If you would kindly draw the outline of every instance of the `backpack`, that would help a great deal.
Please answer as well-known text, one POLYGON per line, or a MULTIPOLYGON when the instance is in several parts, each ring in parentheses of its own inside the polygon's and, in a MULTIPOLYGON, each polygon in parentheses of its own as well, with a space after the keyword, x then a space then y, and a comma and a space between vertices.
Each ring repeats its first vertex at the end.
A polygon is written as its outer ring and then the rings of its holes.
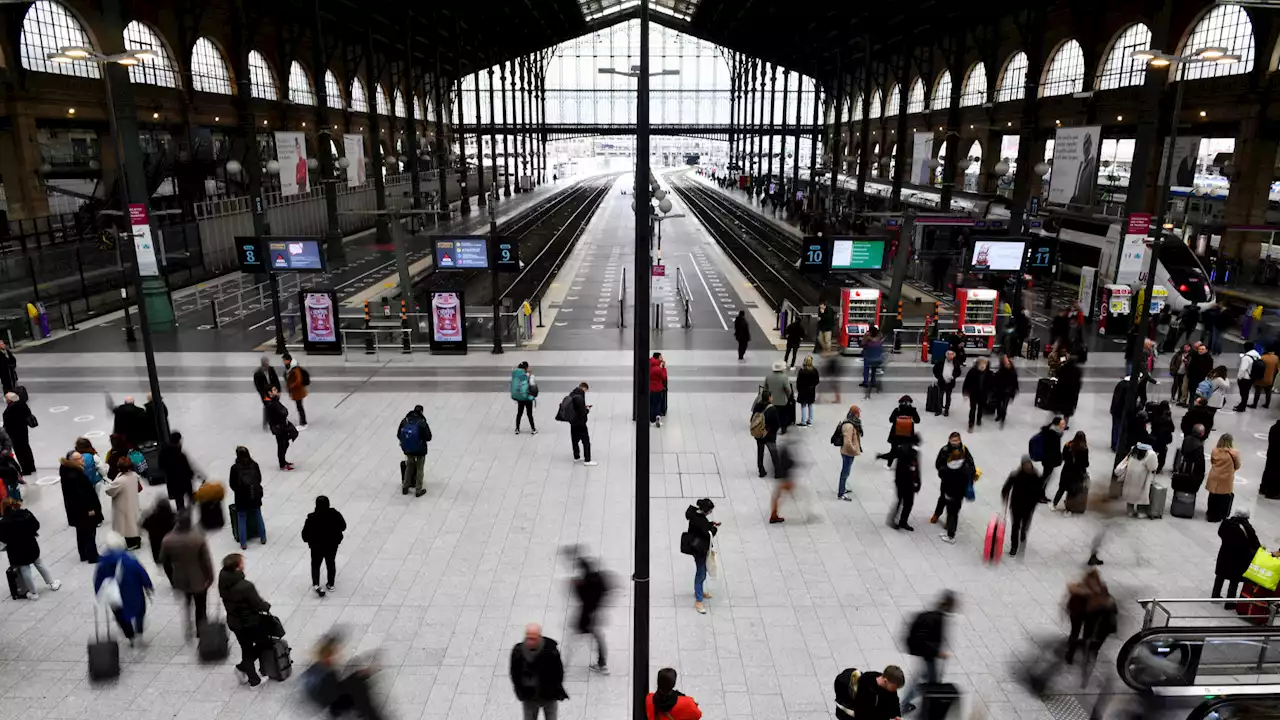
POLYGON ((408 454, 415 454, 421 451, 423 442, 421 429, 416 421, 412 422, 406 422, 400 429, 397 435, 402 451, 408 454))
POLYGON ((302 386, 309 386, 311 383, 311 377, 308 370, 304 367, 299 366, 299 370, 301 375, 302 386))
POLYGON ((84 472, 92 484, 96 485, 103 480, 99 473, 96 460, 96 456, 90 453, 85 455, 84 472))
POLYGON ((768 432, 767 425, 764 414, 764 410, 752 414, 750 420, 750 433, 753 438, 762 439, 767 436, 768 432))
POLYGON ((1212 394, 1212 382, 1208 379, 1204 379, 1196 386, 1196 395, 1207 399, 1212 394))
POLYGON ((861 673, 855 668, 848 668, 838 674, 834 682, 834 689, 836 697, 836 701, 839 705, 843 697, 848 702, 852 703, 856 698, 861 673))
POLYGON ((1033 461, 1042 462, 1044 457, 1044 443, 1043 434, 1039 432, 1030 439, 1028 449, 1028 454, 1033 461))
POLYGON ((894 435, 900 437, 911 437, 914 433, 914 422, 911 417, 903 415, 896 418, 894 426, 894 435))
POLYGON ((573 405, 573 399, 572 394, 565 396, 562 400, 556 413, 555 420, 570 423, 574 421, 576 414, 573 405))
POLYGON ((929 641, 926 635, 930 630, 926 627, 926 619, 930 614, 930 610, 917 614, 909 627, 906 642, 908 653, 914 656, 923 657, 926 653, 926 649, 923 645, 929 641))
POLYGON ((1257 382, 1262 380, 1265 374, 1266 368, 1265 364, 1261 362, 1259 358, 1254 358, 1251 363, 1249 375, 1251 382, 1257 382))
POLYGON ((836 447, 843 447, 843 428, 847 420, 841 420, 837 425, 831 437, 831 444, 836 447))

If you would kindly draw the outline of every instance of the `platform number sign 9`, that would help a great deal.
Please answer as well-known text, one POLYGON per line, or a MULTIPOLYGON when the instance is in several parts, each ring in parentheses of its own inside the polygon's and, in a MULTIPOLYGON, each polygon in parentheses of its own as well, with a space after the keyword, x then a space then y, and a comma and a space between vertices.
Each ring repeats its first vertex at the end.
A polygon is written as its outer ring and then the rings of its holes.
POLYGON ((831 267, 830 255, 830 243, 828 238, 821 236, 805 237, 799 270, 806 273, 826 273, 831 267))
POLYGON ((496 253, 496 269, 500 271, 519 271, 520 265, 517 242, 511 239, 501 239, 497 242, 496 253))
POLYGON ((240 271, 250 273, 263 273, 267 272, 267 266, 257 238, 253 237, 235 237, 240 271))

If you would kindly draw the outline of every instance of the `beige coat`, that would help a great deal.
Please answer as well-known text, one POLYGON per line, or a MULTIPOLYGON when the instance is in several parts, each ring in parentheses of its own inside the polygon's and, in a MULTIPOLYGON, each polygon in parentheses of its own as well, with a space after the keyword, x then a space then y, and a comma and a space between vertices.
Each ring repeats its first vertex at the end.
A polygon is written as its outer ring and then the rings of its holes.
POLYGON ((106 495, 111 498, 112 529, 126 538, 141 537, 139 524, 140 512, 139 491, 140 477, 131 471, 119 475, 106 483, 105 490, 106 495))
POLYGON ((1241 467, 1241 463, 1238 450, 1234 448, 1228 449, 1216 447, 1212 450, 1210 460, 1211 466, 1206 479, 1206 489, 1211 494, 1228 494, 1233 492, 1235 473, 1241 467))
POLYGON ((843 442, 841 448, 841 455, 851 457, 859 456, 862 452, 860 437, 853 424, 853 423, 845 421, 841 425, 843 436, 843 442))

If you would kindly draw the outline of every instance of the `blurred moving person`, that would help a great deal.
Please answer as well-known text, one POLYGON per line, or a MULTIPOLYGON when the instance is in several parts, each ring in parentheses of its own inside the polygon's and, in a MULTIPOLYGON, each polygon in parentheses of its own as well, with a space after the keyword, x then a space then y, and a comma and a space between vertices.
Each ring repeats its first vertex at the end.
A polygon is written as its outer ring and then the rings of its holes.
POLYGON ((1253 383, 1253 398, 1250 408, 1258 408, 1259 397, 1265 395, 1265 400, 1263 408, 1269 408, 1277 373, 1277 369, 1280 368, 1280 359, 1274 349, 1269 349, 1261 356, 1260 361, 1263 365, 1264 369, 1261 380, 1253 383))
POLYGON ((531 622, 526 628, 524 641, 515 645, 511 651, 510 676, 517 699, 522 703, 524 720, 537 720, 540 709, 546 720, 557 720, 557 703, 569 698, 563 687, 564 670, 557 643, 553 639, 543 637, 541 625, 531 622))
POLYGON ((908 395, 904 395, 899 398, 897 407, 889 415, 890 430, 887 440, 890 446, 890 450, 876 456, 876 460, 887 460, 888 466, 892 468, 896 455, 895 450, 899 444, 917 444, 919 440, 914 428, 920 423, 920 417, 913 405, 913 399, 908 395))
POLYGON ((1029 527, 1035 510, 1039 503, 1041 483, 1040 476, 1028 455, 1022 455, 1019 468, 1010 473, 1001 491, 1001 497, 1007 504, 1011 520, 1010 535, 1011 544, 1010 555, 1015 557, 1021 544, 1025 544, 1029 527))
POLYGON ((1096 568, 1089 568, 1080 581, 1068 584, 1068 597, 1066 605, 1071 627, 1064 659, 1067 664, 1074 664, 1076 649, 1084 649, 1084 663, 1082 679, 1087 681, 1090 671, 1106 638, 1116 630, 1117 606, 1096 568))
POLYGON ((1059 485, 1052 504, 1055 508, 1065 494, 1068 498, 1068 510, 1072 505, 1071 499, 1081 495, 1087 500, 1089 479, 1088 473, 1089 461, 1089 451, 1084 431, 1077 431, 1072 439, 1062 449, 1063 464, 1059 477, 1059 485))
POLYGON ((677 671, 671 668, 662 668, 657 672, 656 690, 646 697, 646 720, 700 720, 704 715, 693 698, 675 690, 677 679, 677 671))
POLYGON ((142 529, 146 532, 153 561, 157 567, 162 567, 168 576, 169 568, 162 565, 160 558, 161 545, 166 536, 172 531, 176 523, 176 516, 167 497, 155 497, 152 507, 146 514, 141 523, 142 529))
POLYGON ((306 517, 301 533, 301 539, 309 546, 311 577, 314 592, 321 598, 334 590, 336 554, 347 526, 341 512, 331 507, 328 496, 320 495, 315 499, 315 510, 306 517), (322 588, 319 581, 320 566, 322 562, 326 565, 327 579, 326 585, 322 588))
POLYGON ((337 633, 329 633, 322 637, 315 650, 315 661, 303 675, 303 688, 309 699, 328 710, 330 717, 339 718, 351 713, 364 720, 380 720, 384 717, 375 703, 372 685, 373 668, 362 665, 340 677, 339 659, 342 651, 342 640, 337 633))
POLYGON ((579 574, 572 580, 572 587, 580 603, 576 629, 579 634, 588 635, 595 640, 597 648, 597 660, 588 667, 592 671, 608 675, 607 654, 603 634, 598 625, 597 614, 610 590, 608 579, 605 574, 595 567, 589 559, 580 555, 575 560, 579 574))
POLYGON ((688 522, 687 532, 689 539, 689 547, 681 550, 688 550, 695 563, 694 585, 695 609, 702 614, 706 614, 707 610, 703 601, 712 597, 703 590, 708 571, 707 564, 713 536, 717 534, 720 523, 710 520, 709 516, 714 509, 714 504, 710 499, 704 498, 686 508, 685 517, 688 522))
POLYGON ((241 649, 241 662, 234 667, 251 687, 256 687, 263 682, 257 671, 258 662, 270 642, 262 626, 262 616, 271 609, 271 604, 260 596, 254 584, 245 578, 244 556, 234 552, 224 557, 218 579, 218 590, 225 607, 228 629, 234 634, 241 649))
POLYGON ((93 580, 94 593, 100 603, 109 607, 123 633, 133 647, 137 637, 143 633, 147 599, 153 592, 153 584, 146 570, 127 549, 126 539, 116 531, 108 532, 104 545, 104 551, 96 565, 93 580), (109 579, 115 590, 103 593, 103 587, 109 579), (114 596, 114 601, 107 596, 114 596))
POLYGON ((1041 482, 1042 486, 1041 495, 1037 502, 1048 503, 1047 489, 1052 477, 1053 472, 1062 464, 1062 438, 1065 427, 1064 417, 1055 416, 1048 424, 1040 428, 1037 434, 1030 439, 1028 446, 1028 455, 1034 461, 1040 462, 1042 467, 1041 482))
POLYGON ((169 441, 160 448, 157 462, 165 480, 168 498, 174 502, 176 511, 181 512, 192 496, 194 479, 196 474, 182 447, 183 437, 181 433, 175 431, 170 433, 169 441))
POLYGON ((1008 407, 1019 392, 1019 385, 1017 371, 1012 359, 1009 355, 1003 354, 1000 358, 999 364, 994 373, 991 397, 995 412, 994 419, 1003 429, 1006 418, 1008 407))
POLYGON ((916 707, 912 701, 924 692, 925 686, 931 686, 941 682, 941 674, 938 661, 950 657, 949 653, 943 649, 947 626, 958 605, 958 599, 952 591, 944 590, 934 608, 917 614, 908 629, 907 642, 909 654, 919 658, 924 680, 916 681, 904 694, 900 709, 904 715, 914 711, 916 707))
POLYGON ((162 540, 159 556, 159 564, 170 572, 171 587, 183 594, 182 613, 185 635, 199 637, 207 621, 207 593, 215 579, 209 546, 203 534, 194 528, 190 511, 179 512, 173 531, 162 540), (194 626, 188 608, 194 604, 194 626))
POLYGON ((818 330, 816 339, 824 354, 830 354, 833 350, 833 334, 836 328, 837 320, 836 310, 824 301, 819 303, 817 328, 818 330))

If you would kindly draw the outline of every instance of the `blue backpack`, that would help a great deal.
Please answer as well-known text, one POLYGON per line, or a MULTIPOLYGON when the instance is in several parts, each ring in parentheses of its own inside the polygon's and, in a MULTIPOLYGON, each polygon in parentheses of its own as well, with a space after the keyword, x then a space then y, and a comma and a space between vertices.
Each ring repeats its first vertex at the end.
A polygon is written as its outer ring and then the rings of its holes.
POLYGON ((84 455, 84 472, 92 484, 96 485, 102 481, 96 463, 97 459, 94 454, 90 453, 84 455))
POLYGON ((1212 394, 1212 382, 1208 379, 1204 379, 1196 386, 1196 395, 1207 399, 1212 394))
POLYGON ((1028 454, 1033 461, 1042 462, 1044 455, 1044 441, 1042 433, 1038 433, 1029 440, 1028 454))
POLYGON ((419 454, 423 452, 425 443, 428 438, 424 438, 420 427, 417 422, 407 422, 400 429, 398 433, 398 438, 402 451, 407 454, 419 454))

